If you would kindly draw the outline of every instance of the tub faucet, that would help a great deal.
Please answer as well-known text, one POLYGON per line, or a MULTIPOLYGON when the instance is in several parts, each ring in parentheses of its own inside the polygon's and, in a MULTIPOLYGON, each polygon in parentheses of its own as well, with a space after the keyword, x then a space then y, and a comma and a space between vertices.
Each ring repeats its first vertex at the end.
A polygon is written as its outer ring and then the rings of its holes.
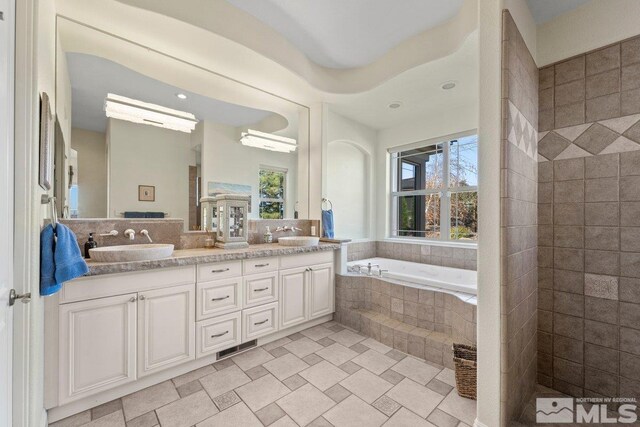
POLYGON ((379 277, 383 277, 383 273, 385 273, 389 271, 390 270, 387 270, 379 269, 378 272, 379 277))
POLYGON ((379 264, 376 264, 368 263, 367 268, 367 275, 371 276, 372 274, 372 268, 375 267, 380 267, 379 264))
POLYGON ((131 241, 135 240, 135 231, 132 229, 128 229, 124 231, 124 236, 128 237, 131 241))
POLYGON ((153 241, 150 236, 148 230, 144 229, 139 232, 143 235, 148 239, 149 243, 153 243, 153 241))

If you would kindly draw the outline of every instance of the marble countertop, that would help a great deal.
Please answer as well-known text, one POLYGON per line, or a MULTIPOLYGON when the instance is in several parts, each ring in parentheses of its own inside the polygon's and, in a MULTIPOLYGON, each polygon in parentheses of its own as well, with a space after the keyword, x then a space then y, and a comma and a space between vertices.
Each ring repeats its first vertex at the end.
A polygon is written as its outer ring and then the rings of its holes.
POLYGON ((283 246, 276 244, 263 244, 251 245, 245 249, 203 249, 193 249, 175 250, 171 257, 157 260, 145 261, 103 263, 87 260, 89 271, 85 276, 92 276, 173 267, 246 259, 297 254, 340 249, 340 244, 330 243, 321 243, 317 246, 307 247, 283 246))

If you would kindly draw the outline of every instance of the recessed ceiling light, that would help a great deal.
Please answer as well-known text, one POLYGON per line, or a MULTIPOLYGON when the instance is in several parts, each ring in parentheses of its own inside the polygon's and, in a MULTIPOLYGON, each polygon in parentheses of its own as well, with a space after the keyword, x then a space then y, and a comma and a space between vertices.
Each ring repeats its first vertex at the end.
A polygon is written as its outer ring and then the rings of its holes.
POLYGON ((456 87, 456 82, 453 81, 449 81, 442 84, 441 87, 444 90, 448 90, 452 89, 456 87))
POLYGON ((393 101, 395 102, 391 102, 388 106, 388 108, 392 109, 396 109, 402 106, 402 103, 399 101, 393 101))
POLYGON ((186 95, 183 93, 177 93, 176 96, 178 98, 182 100, 183 100, 187 99, 187 95, 186 95))

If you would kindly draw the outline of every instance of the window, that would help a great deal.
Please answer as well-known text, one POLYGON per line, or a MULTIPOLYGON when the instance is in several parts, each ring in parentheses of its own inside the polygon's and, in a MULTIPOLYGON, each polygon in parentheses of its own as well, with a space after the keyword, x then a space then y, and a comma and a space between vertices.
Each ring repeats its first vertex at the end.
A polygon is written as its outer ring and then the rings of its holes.
POLYGON ((477 135, 470 135, 444 141, 427 143, 399 151, 391 150, 392 189, 391 218, 391 237, 424 238, 429 239, 461 241, 477 241, 477 135))
POLYGON ((286 192, 286 180, 287 170, 267 167, 261 167, 259 174, 259 217, 262 219, 283 219, 285 214, 286 192))

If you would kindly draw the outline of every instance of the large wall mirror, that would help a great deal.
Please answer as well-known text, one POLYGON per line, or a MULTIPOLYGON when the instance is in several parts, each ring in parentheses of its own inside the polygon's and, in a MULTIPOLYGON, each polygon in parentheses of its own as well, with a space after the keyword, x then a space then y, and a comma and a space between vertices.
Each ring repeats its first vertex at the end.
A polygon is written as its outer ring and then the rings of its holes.
POLYGON ((59 210, 68 218, 183 218, 186 230, 201 230, 201 198, 228 192, 251 195, 249 219, 275 219, 308 218, 309 111, 306 107, 233 80, 233 76, 221 76, 213 71, 59 16, 57 20, 56 99, 58 114, 56 132, 56 196, 59 210))

